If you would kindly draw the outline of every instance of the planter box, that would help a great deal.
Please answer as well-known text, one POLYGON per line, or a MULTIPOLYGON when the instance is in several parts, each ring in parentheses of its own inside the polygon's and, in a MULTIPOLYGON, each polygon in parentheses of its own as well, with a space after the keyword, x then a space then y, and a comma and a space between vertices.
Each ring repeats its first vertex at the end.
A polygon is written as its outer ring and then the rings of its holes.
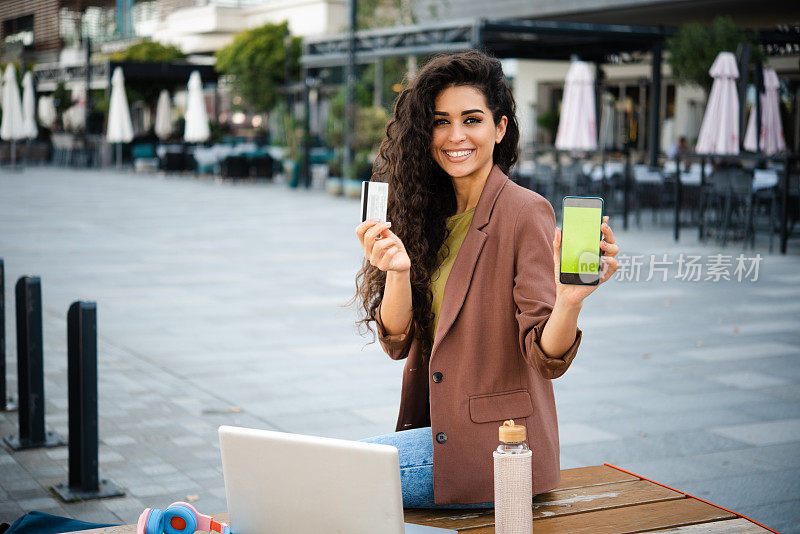
POLYGON ((335 196, 339 196, 343 194, 343 188, 344 190, 343 181, 344 181, 342 177, 328 177, 325 183, 325 189, 331 194, 335 196))
POLYGON ((343 187, 345 195, 349 198, 359 199, 361 195, 362 180, 345 179, 343 182, 343 187))

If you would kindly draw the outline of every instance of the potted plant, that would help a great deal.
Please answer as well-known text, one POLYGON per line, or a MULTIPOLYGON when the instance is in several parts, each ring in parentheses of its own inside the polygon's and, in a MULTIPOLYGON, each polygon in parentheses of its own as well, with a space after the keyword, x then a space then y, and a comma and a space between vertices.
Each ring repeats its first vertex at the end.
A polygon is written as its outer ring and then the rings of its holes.
POLYGON ((326 181, 326 190, 337 197, 343 194, 343 180, 342 157, 341 150, 338 149, 334 151, 334 155, 328 164, 328 177, 326 181))

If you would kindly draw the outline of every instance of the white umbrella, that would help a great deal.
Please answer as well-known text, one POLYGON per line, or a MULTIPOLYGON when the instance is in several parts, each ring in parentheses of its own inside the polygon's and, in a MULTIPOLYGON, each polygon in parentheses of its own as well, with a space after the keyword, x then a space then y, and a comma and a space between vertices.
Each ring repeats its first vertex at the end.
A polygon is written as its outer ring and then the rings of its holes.
POLYGON ((172 124, 172 114, 170 98, 168 91, 165 89, 160 92, 157 104, 155 120, 155 134, 162 140, 169 138, 173 131, 172 124))
POLYGON ((70 132, 77 132, 81 130, 85 127, 85 106, 83 102, 77 102, 70 106, 63 114, 62 119, 66 130, 70 132))
POLYGON ((738 95, 735 81, 739 75, 734 54, 727 52, 720 52, 709 71, 714 80, 696 146, 696 152, 704 154, 735 155, 739 153, 739 112, 738 95))
POLYGON ((37 105, 38 118, 40 123, 47 128, 51 128, 56 119, 56 112, 52 96, 43 96, 39 98, 37 105))
POLYGON ((11 163, 13 167, 16 162, 16 156, 15 145, 17 140, 25 138, 25 134, 21 104, 15 69, 13 64, 9 64, 6 69, 4 77, 4 85, 2 95, 2 107, 3 111, 2 120, 0 124, 0 138, 11 141, 12 148, 11 155, 11 163))
POLYGON ((764 85, 764 95, 759 95, 761 107, 761 118, 760 143, 756 142, 756 111, 755 105, 751 111, 743 145, 745 149, 754 152, 760 147, 762 154, 771 155, 786 149, 779 108, 779 83, 777 75, 774 69, 763 69, 764 85))
POLYGON ((33 87, 33 80, 31 72, 26 72, 23 78, 23 96, 22 101, 23 121, 23 125, 25 133, 25 137, 29 139, 35 139, 38 134, 38 130, 36 120, 36 116, 35 95, 33 87))
POLYGON ((133 138, 133 131, 130 113, 126 96, 125 90, 123 73, 121 67, 116 67, 112 77, 112 85, 107 130, 107 140, 112 143, 117 143, 117 167, 121 167, 121 143, 129 143, 133 138))
POLYGON ((187 106, 185 116, 185 125, 184 140, 187 142, 204 142, 209 138, 210 132, 204 96, 202 90, 202 83, 198 71, 192 71, 188 84, 188 89, 187 106))
POLYGON ((565 82, 565 87, 561 112, 555 144, 556 148, 563 150, 593 150, 597 148, 597 134, 595 100, 594 83, 594 76, 588 64, 582 61, 573 61, 568 71, 565 82))

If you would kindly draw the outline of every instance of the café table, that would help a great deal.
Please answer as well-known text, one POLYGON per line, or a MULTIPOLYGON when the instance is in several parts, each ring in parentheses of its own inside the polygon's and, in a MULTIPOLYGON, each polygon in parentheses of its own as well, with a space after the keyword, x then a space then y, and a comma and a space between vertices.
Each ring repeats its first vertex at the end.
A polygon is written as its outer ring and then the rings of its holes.
MULTIPOLYGON (((560 485, 554 490, 536 496, 533 501, 534 534, 574 533, 607 534, 649 532, 664 534, 761 534, 775 531, 732 511, 641 476, 611 464, 562 470, 560 485)), ((439 510, 405 509, 405 522, 457 530, 460 534, 491 534, 495 533, 493 510, 439 510)), ((136 534, 136 525, 119 526, 83 531, 87 534, 136 534)), ((220 521, 227 521, 228 515, 224 513, 213 516, 220 521)))

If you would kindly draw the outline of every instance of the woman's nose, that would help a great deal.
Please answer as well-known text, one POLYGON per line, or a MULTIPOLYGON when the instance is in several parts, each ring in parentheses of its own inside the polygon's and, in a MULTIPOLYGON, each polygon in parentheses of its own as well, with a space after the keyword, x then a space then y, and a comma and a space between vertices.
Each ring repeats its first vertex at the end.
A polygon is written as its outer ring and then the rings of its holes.
POLYGON ((457 142, 462 141, 466 138, 465 131, 459 124, 454 124, 451 128, 449 133, 448 140, 451 142, 457 142))

